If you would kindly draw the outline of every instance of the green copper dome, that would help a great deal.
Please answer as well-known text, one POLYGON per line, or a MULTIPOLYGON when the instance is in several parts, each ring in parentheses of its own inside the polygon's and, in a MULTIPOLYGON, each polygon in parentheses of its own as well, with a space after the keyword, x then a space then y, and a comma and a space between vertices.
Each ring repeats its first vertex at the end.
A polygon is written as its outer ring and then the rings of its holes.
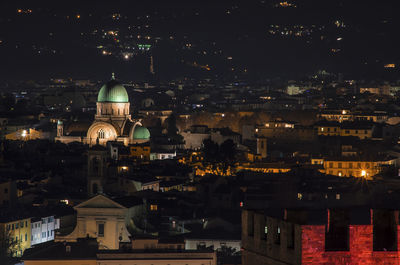
POLYGON ((133 135, 133 139, 140 140, 146 140, 150 139, 150 133, 148 129, 144 127, 140 126, 136 126, 133 135))
POLYGON ((112 79, 104 85, 101 88, 98 94, 98 97, 97 102, 104 102, 121 103, 125 103, 129 102, 129 99, 128 94, 125 88, 118 82, 114 79, 112 79))

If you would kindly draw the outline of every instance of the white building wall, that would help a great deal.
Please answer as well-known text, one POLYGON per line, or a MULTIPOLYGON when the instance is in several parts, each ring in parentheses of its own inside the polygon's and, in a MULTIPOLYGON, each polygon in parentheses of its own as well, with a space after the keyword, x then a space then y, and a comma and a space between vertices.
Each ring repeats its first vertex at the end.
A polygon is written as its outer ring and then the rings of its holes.
POLYGON ((55 230, 60 228, 60 221, 59 219, 55 219, 54 216, 45 217, 40 220, 41 221, 33 222, 31 225, 31 245, 34 245, 54 240, 55 234, 55 230))
POLYGON ((230 247, 236 250, 236 251, 240 251, 241 247, 241 241, 239 240, 234 240, 214 239, 185 239, 185 250, 197 250, 198 246, 207 247, 214 246, 214 250, 220 249, 222 246, 229 247, 230 247))
POLYGON ((150 156, 150 160, 159 160, 172 159, 176 157, 176 152, 172 153, 151 153, 150 156))

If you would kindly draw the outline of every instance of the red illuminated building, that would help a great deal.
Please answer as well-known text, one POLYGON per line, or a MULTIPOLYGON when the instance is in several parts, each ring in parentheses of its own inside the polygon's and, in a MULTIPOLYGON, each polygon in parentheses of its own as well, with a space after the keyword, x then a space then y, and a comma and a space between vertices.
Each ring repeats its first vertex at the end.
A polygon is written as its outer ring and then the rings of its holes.
POLYGON ((296 210, 281 209, 253 210, 243 210, 242 217, 242 242, 243 246, 242 260, 244 265, 261 264, 281 265, 286 264, 311 264, 316 265, 321 264, 383 264, 387 265, 400 264, 400 253, 399 214, 398 210, 382 209, 354 208, 342 209, 296 210))

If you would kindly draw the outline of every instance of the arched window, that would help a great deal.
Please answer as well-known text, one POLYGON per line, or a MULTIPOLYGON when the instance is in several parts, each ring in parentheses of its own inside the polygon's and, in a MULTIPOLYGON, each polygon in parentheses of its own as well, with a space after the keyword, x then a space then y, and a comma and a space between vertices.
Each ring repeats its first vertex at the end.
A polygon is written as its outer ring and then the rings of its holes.
POLYGON ((101 139, 105 139, 105 131, 102 129, 101 128, 98 132, 98 138, 101 139))

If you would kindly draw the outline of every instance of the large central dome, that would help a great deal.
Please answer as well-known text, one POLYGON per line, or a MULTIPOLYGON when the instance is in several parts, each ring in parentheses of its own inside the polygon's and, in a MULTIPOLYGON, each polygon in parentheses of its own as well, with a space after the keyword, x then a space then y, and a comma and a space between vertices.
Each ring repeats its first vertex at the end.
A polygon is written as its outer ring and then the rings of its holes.
POLYGON ((114 75, 112 79, 113 80, 111 80, 101 87, 100 92, 99 90, 97 102, 104 102, 121 103, 125 103, 129 102, 129 99, 128 94, 124 86, 114 79, 114 75))

